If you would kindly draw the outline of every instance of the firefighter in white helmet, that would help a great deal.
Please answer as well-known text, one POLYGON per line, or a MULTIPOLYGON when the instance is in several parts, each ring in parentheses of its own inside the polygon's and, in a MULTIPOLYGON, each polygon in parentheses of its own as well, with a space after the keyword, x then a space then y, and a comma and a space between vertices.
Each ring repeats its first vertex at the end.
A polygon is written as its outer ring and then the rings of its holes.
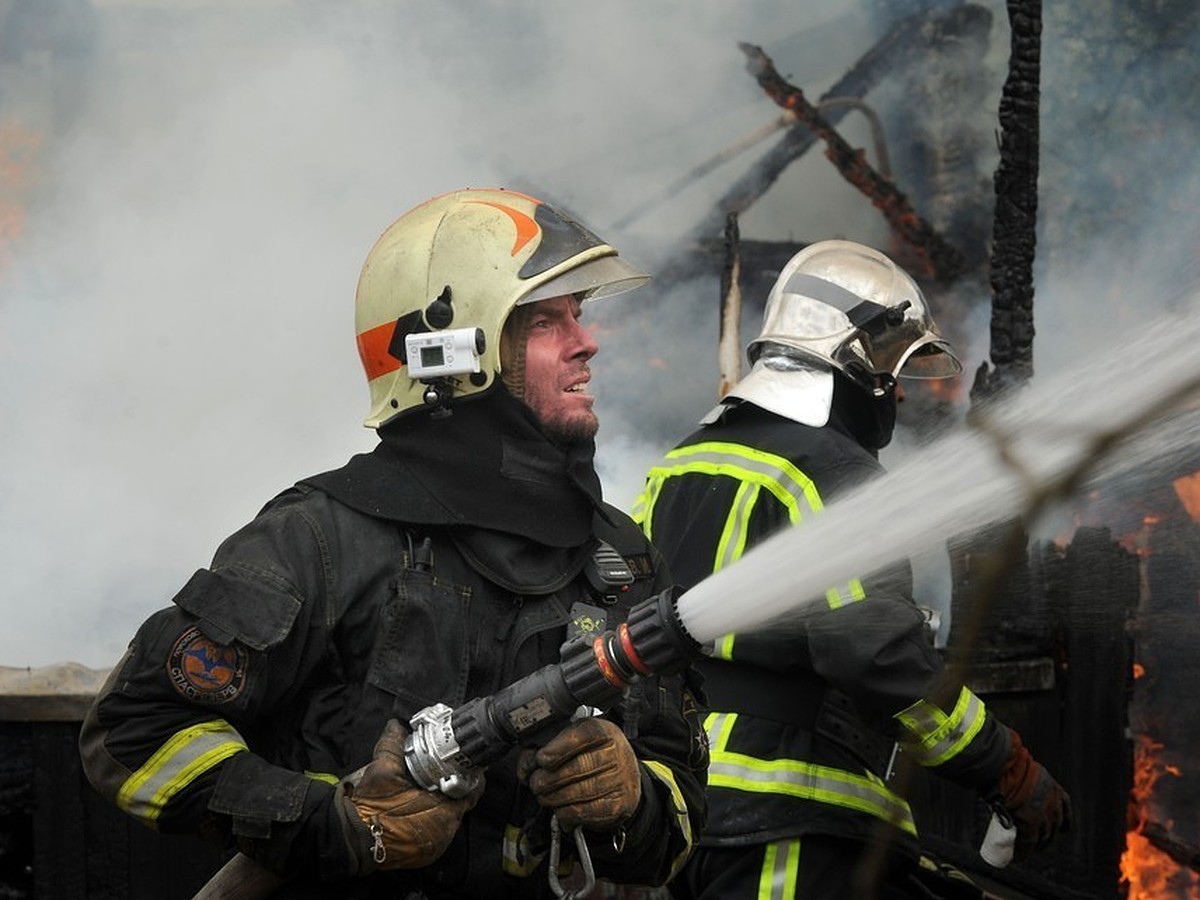
MULTIPOLYGON (((277 897, 549 897, 552 822, 585 837, 595 875, 617 882, 664 883, 687 857, 703 817, 703 735, 686 676, 647 677, 605 715, 580 718, 524 753, 515 749, 485 772, 483 786, 458 799, 414 784, 403 753, 414 713, 439 703, 455 708, 556 661, 565 640, 621 623, 630 606, 669 587, 658 557, 632 520, 603 501, 593 461, 596 427, 588 363, 598 346, 579 318, 587 302, 639 286, 649 278, 581 224, 547 204, 514 191, 474 189, 439 196, 404 215, 383 233, 365 261, 357 291, 357 342, 372 397, 366 421, 381 437, 374 450, 284 491, 219 548, 214 559, 141 629, 82 727, 81 750, 91 783, 136 818, 165 832, 199 832, 238 849, 286 880, 277 897)), ((567 864, 578 845, 566 839, 562 859, 567 864)))
MULTIPOLYGON (((905 564, 829 588, 824 609, 783 629, 723 636, 697 667, 704 676, 710 754, 708 827, 672 893, 679 898, 865 897, 858 883, 870 841, 886 833, 890 848, 884 897, 936 897, 936 878, 918 866, 918 838, 909 806, 886 782, 896 746, 929 770, 978 791, 1015 820, 1019 855, 1043 846, 1068 818, 1069 801, 1057 782, 1028 754, 1016 732, 1003 725, 965 688, 946 706, 931 696, 943 669, 924 617, 912 599, 911 573, 905 564)), ((862 244, 834 239, 809 245, 788 261, 767 298, 762 331, 747 347, 753 368, 703 420, 701 426, 651 469, 634 514, 685 588, 739 559, 746 550, 784 527, 806 525, 831 499, 879 474, 878 451, 890 441, 895 422, 899 378, 948 378, 962 366, 939 332, 919 286, 887 256, 862 244)))

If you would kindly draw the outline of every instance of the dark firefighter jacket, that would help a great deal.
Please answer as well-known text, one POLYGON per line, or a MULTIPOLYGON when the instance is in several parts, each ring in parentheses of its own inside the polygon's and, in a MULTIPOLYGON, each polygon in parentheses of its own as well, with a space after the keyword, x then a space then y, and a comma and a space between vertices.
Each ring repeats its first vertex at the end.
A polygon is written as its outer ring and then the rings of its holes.
MULTIPOLYGON (((372 875, 340 882, 351 864, 331 803, 337 780, 366 764, 389 716, 407 723, 415 712, 438 701, 455 708, 471 697, 487 695, 557 659, 569 631, 613 627, 633 604, 669 586, 660 559, 628 517, 596 499, 577 505, 578 479, 562 477, 572 464, 547 451, 519 412, 473 414, 477 406, 465 404, 428 446, 405 446, 405 437, 286 491, 220 546, 210 567, 197 572, 166 608, 146 620, 89 713, 80 740, 85 769, 95 787, 135 818, 165 832, 200 832, 239 848, 282 875, 297 876, 279 896, 393 897, 415 889, 430 897, 537 897, 547 894, 548 816, 515 776, 516 749, 486 772, 486 790, 442 858, 427 870, 372 875), (524 479, 525 506, 501 513, 483 503, 438 511, 462 486, 437 486, 452 471, 482 494, 504 495, 503 477, 524 479), (614 588, 595 576, 596 549, 616 551, 636 577, 627 589, 614 588), (495 427, 508 429, 501 449, 488 443, 495 427), (474 456, 471 480, 457 466, 468 451, 474 456), (406 508, 426 522, 405 522, 406 508), (488 527, 462 523, 489 517, 488 527)), ((643 803, 627 827, 621 853, 610 835, 590 842, 597 875, 625 882, 663 883, 684 862, 703 817, 704 741, 691 693, 682 677, 650 678, 637 682, 608 716, 623 726, 642 764, 643 803)))
MULTIPOLYGON (((895 741, 918 762, 973 788, 991 789, 1010 748, 1006 731, 965 688, 951 708, 941 709, 926 700, 942 667, 924 618, 911 599, 911 574, 907 565, 829 588, 821 608, 760 633, 731 634, 716 640, 712 657, 700 664, 708 703, 706 726, 710 743, 709 816, 702 846, 747 845, 818 833, 865 840, 880 819, 895 826, 896 845, 909 854, 916 851, 916 831, 909 807, 884 781, 895 741)), ((823 429, 802 425, 743 402, 687 438, 649 472, 646 487, 633 512, 684 588, 739 559, 744 551, 784 526, 805 526, 830 498, 882 471, 875 457, 856 442, 837 415, 823 429)))

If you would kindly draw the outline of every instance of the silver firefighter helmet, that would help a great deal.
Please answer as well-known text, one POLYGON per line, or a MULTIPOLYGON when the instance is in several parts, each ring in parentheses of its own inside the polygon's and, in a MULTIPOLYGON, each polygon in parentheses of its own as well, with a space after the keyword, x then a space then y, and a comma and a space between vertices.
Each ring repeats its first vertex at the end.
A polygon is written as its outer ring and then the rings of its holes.
POLYGON ((746 348, 754 368, 727 395, 747 400, 796 421, 819 426, 827 422, 833 391, 832 369, 840 371, 868 392, 880 397, 896 378, 939 379, 959 374, 963 367, 934 322, 927 300, 914 280, 886 255, 866 245, 844 240, 830 240, 813 243, 792 257, 779 275, 767 298, 761 332, 746 348))

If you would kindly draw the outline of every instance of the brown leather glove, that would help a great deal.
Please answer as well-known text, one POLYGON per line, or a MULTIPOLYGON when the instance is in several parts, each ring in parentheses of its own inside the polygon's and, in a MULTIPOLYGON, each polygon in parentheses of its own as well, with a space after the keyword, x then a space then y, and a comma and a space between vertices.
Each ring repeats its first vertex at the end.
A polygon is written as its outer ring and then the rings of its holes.
POLYGON ((523 753, 518 764, 519 777, 526 780, 542 805, 555 811, 561 825, 568 829, 581 825, 598 830, 613 830, 632 816, 641 801, 641 771, 633 750, 620 728, 611 721, 590 717, 570 724, 540 749, 523 753))
POLYGON ((1014 858, 1018 860, 1028 857, 1033 851, 1045 849, 1057 833, 1069 831, 1071 810, 1069 795, 1030 754, 1016 731, 1009 729, 1012 741, 1010 754, 1001 772, 997 789, 1001 802, 1011 815, 1017 830, 1014 858))
POLYGON ((407 728, 395 719, 390 719, 374 749, 372 762, 345 780, 345 795, 374 837, 373 856, 376 869, 412 869, 430 865, 445 851, 457 831, 464 814, 474 806, 482 792, 482 787, 467 797, 456 800, 436 791, 428 791, 416 785, 409 779, 404 757, 404 745, 409 733, 407 728))

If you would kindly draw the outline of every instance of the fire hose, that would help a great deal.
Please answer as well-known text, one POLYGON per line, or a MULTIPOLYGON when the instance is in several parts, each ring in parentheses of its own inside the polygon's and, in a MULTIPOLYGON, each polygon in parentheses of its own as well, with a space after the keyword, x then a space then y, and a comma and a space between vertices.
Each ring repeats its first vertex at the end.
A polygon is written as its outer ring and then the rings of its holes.
MULTIPOLYGON (((532 672, 490 696, 473 699, 455 709, 439 703, 418 711, 410 720, 411 732, 405 747, 406 764, 414 781, 427 790, 437 790, 455 798, 465 796, 481 782, 487 767, 518 746, 535 745, 570 721, 581 706, 606 711, 641 677, 681 671, 700 655, 701 645, 685 628, 677 610, 678 593, 672 588, 631 607, 626 621, 594 638, 578 637, 563 645, 560 661, 532 672)), ((210 879, 192 900, 260 900, 286 882, 240 852, 210 879)), ((573 836, 587 880, 592 881, 590 858, 582 834, 577 828, 573 836)), ((550 869, 550 885, 558 897, 570 900, 583 894, 562 889, 554 865, 550 869)), ((556 828, 551 836, 557 851, 559 836, 556 828)))

